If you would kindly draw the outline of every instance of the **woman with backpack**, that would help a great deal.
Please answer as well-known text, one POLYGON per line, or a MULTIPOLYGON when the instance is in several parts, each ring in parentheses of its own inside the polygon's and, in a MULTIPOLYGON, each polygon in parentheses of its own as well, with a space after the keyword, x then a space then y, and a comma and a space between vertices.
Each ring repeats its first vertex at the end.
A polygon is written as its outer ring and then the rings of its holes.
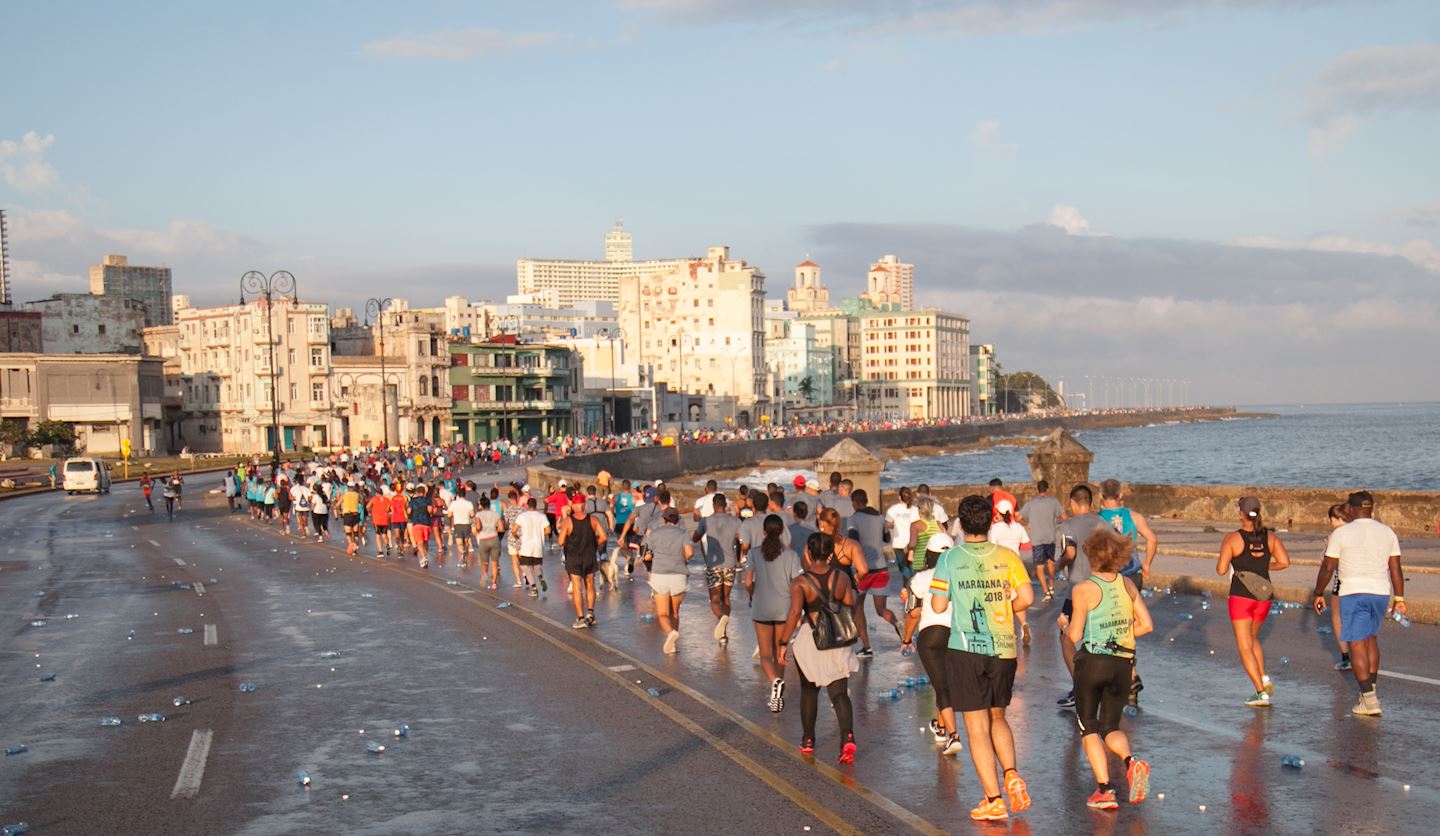
POLYGON ((1264 526, 1261 515, 1261 502, 1256 496, 1245 496, 1238 501, 1241 524, 1240 530, 1229 533, 1222 542, 1217 563, 1217 574, 1224 575, 1233 571, 1228 602, 1229 614, 1242 664, 1256 692, 1245 703, 1253 707, 1270 707, 1274 686, 1265 671, 1264 657, 1259 635, 1274 598, 1270 575, 1271 570, 1282 570, 1289 565, 1288 553, 1276 534, 1264 526))
POLYGON ((840 764, 853 764, 857 748, 853 732, 853 707, 848 691, 848 676, 860 668, 854 646, 859 637, 852 618, 856 591, 849 577, 832 563, 834 542, 830 535, 811 534, 805 545, 804 573, 790 583, 790 608, 781 635, 778 662, 783 668, 792 649, 801 685, 802 754, 813 754, 815 747, 815 726, 820 688, 826 689, 837 718, 841 737, 840 764))

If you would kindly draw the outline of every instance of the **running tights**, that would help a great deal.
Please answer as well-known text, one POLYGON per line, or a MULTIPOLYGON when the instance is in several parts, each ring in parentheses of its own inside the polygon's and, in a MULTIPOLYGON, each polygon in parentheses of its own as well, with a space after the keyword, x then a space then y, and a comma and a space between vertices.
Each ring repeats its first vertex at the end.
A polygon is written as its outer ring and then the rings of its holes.
MULTIPOLYGON (((853 708, 851 699, 848 693, 848 677, 830 683, 826 688, 836 715, 842 741, 853 732, 853 708)), ((815 738, 815 728, 818 710, 818 696, 821 688, 812 683, 801 669, 800 673, 802 730, 805 738, 811 739, 815 738)))

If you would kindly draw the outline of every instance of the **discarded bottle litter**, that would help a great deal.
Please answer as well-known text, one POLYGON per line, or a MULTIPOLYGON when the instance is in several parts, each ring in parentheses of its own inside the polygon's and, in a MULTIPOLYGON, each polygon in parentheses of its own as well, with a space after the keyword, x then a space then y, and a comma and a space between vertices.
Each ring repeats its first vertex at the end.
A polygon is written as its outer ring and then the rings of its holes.
POLYGON ((29 832, 29 827, 28 823, 24 821, 19 822, 7 825, 0 829, 0 836, 20 836, 29 832))
POLYGON ((383 753, 385 750, 385 746, 375 741, 368 741, 366 748, 369 753, 383 753))
POLYGON ((127 632, 127 638, 133 639, 136 634, 136 630, 132 629, 127 632))
POLYGON ((48 621, 44 619, 37 619, 30 622, 32 627, 44 627, 48 625, 48 621))
POLYGON ((1299 769, 1304 767, 1305 761, 1300 757, 1293 755, 1286 755, 1281 758, 1281 766, 1290 768, 1299 769))
POLYGON ((5 755, 8 756, 23 754, 28 752, 28 745, 23 744, 5 748, 5 755))
POLYGON ((1287 657, 1281 657, 1281 665, 1289 665, 1291 660, 1287 657))
POLYGON ((454 580, 446 580, 446 585, 454 587, 459 586, 459 582, 454 580))
POLYGON ((924 675, 922 674, 916 678, 917 683, 923 685, 928 685, 930 682, 928 675, 924 675))
POLYGON ((35 592, 33 597, 38 598, 42 598, 46 594, 42 591, 38 591, 36 592, 35 592))
POLYGON ((155 722, 163 722, 167 719, 164 715, 157 712, 152 712, 139 715, 137 719, 140 723, 155 722))
POLYGON ((40 676, 40 682, 54 682, 56 679, 56 674, 52 673, 40 676))
POLYGON ((362 593, 360 597, 366 599, 370 599, 374 598, 373 593, 362 593))
POLYGON ((252 693, 256 691, 256 687, 254 683, 248 682, 242 682, 239 687, 239 691, 247 693, 252 693))
POLYGON ((173 707, 180 707, 191 704, 191 700, 182 695, 173 698, 171 702, 173 707))
POLYGON ((1394 621, 1402 627, 1407 628, 1411 627, 1413 622, 1405 614, 1400 612, 1397 610, 1392 613, 1392 620, 1394 621))
POLYGON ((302 771, 297 773, 297 780, 300 786, 309 787, 311 783, 311 778, 308 772, 302 771))
POLYGON ((401 723, 394 729, 393 734, 395 738, 404 738, 408 736, 409 729, 408 724, 401 723))
POLYGON ((510 602, 506 601, 502 601, 497 604, 497 608, 500 609, 508 608, 512 606, 510 602))
POLYGON ((75 613, 68 613, 64 616, 66 620, 74 620, 80 618, 79 614, 75 613))
POLYGON ((901 651, 903 656, 908 656, 912 655, 913 651, 909 646, 904 646, 901 651))
POLYGON ((660 692, 654 688, 648 688, 647 692, 649 696, 658 698, 660 696, 660 692))
POLYGON ((1182 620, 1193 620, 1193 615, 1190 613, 1181 613, 1179 617, 1182 620))
POLYGON ((99 723, 102 727, 116 727, 120 726, 124 723, 121 718, 116 716, 107 716, 100 718, 99 723))
POLYGON ((334 650, 330 650, 322 653, 320 658, 329 659, 335 659, 340 657, 340 653, 334 650))
POLYGON ((194 630, 191 628, 186 627, 182 628, 178 628, 177 633, 181 635, 190 635, 194 633, 194 630))
POLYGON ((1320 625, 1316 630, 1317 634, 1328 635, 1333 633, 1333 628, 1329 625, 1320 625))
POLYGON ((649 622, 653 622, 657 616, 651 613, 646 613, 642 615, 642 620, 649 622))

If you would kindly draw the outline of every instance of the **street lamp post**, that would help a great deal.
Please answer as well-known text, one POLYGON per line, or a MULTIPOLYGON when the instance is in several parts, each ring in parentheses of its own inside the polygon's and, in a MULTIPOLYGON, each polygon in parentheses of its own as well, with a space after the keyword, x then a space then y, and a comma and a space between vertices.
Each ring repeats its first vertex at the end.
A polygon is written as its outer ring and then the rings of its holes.
POLYGON ((271 382, 272 454, 272 476, 279 472, 282 446, 281 429, 278 418, 279 412, 278 394, 279 390, 279 371, 275 361, 275 347, 278 337, 273 325, 273 302, 275 297, 289 295, 292 303, 297 302, 295 277, 289 272, 281 270, 267 276, 261 272, 251 270, 242 275, 240 282, 241 289, 240 304, 245 304, 247 295, 253 299, 263 298, 266 304, 267 340, 271 382))
POLYGON ((388 378, 386 371, 385 336, 383 314, 394 302, 390 297, 368 299, 366 303, 366 319, 367 325, 374 318, 379 329, 379 347, 381 367, 381 402, 382 438, 384 447, 388 449, 389 445, 388 426, 388 400, 387 396, 388 378))
POLYGON ((600 331, 601 336, 608 340, 610 349, 610 376, 611 380, 609 393, 610 409, 609 431, 611 436, 616 435, 616 393, 615 339, 620 335, 611 332, 607 327, 600 331))

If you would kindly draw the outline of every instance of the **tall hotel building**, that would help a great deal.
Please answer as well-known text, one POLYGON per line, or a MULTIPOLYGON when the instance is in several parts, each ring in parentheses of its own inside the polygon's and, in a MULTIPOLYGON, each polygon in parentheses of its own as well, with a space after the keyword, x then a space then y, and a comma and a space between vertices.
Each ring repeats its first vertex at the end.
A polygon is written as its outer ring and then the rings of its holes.
POLYGON ((554 308, 570 308, 578 302, 595 301, 618 303, 620 298, 620 282, 624 278, 637 279, 659 274, 670 274, 688 269, 688 264, 701 258, 684 258, 635 261, 632 254, 632 237, 619 222, 604 237, 604 261, 532 259, 517 260, 517 289, 519 294, 532 296, 535 301, 554 308))
POLYGON ((164 267, 129 265, 126 255, 105 255, 102 264, 90 267, 91 294, 135 300, 145 305, 144 322, 145 327, 174 324, 171 269, 164 267))

